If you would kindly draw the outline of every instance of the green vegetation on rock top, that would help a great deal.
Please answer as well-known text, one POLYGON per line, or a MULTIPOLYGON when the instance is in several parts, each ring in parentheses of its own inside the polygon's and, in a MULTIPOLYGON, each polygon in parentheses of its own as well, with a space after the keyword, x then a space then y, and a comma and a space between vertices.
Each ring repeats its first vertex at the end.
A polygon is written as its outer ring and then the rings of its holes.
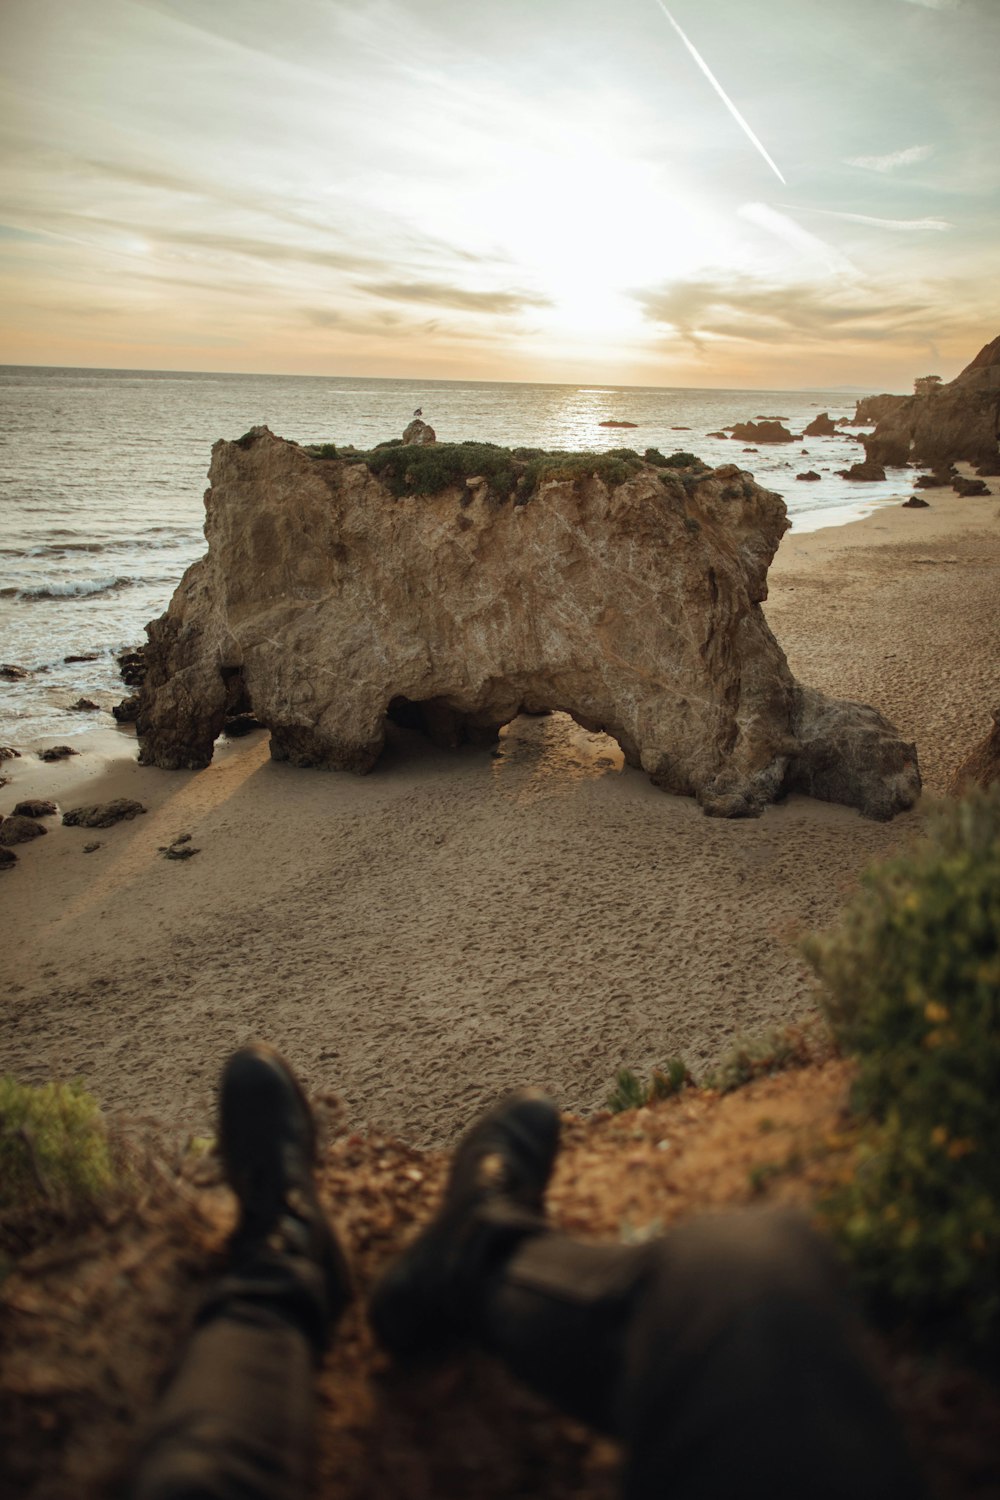
POLYGON ((397 439, 366 451, 343 449, 338 453, 333 444, 316 445, 305 450, 313 458, 340 458, 351 463, 364 464, 372 474, 381 479, 394 497, 434 495, 453 487, 465 488, 467 479, 481 478, 493 503, 525 504, 546 481, 581 481, 595 476, 610 488, 620 485, 649 465, 663 469, 695 468, 706 473, 708 467, 692 455, 679 453, 668 459, 651 448, 643 457, 628 447, 599 453, 523 448, 510 449, 490 443, 470 442, 404 446, 397 439))

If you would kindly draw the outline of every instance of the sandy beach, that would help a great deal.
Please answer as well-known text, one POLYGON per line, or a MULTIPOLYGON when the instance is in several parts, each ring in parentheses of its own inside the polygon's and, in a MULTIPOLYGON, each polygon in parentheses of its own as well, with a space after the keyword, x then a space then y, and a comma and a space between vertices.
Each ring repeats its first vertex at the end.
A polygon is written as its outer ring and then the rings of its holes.
MULTIPOLYGON (((801 1017, 815 1008, 810 978, 795 946, 801 931, 832 922, 865 863, 894 849, 922 823, 920 808, 884 826, 851 810, 796 796, 747 823, 706 819, 692 800, 668 797, 626 767, 615 743, 559 716, 516 720, 495 752, 439 753, 403 730, 368 778, 293 769, 270 762, 264 733, 219 746, 213 766, 197 774, 139 768, 130 732, 107 728, 76 742, 84 752, 60 764, 42 764, 29 746, 5 766, 0 812, 29 796, 53 798, 62 809, 125 795, 143 802, 147 814, 104 831, 65 827, 50 817, 47 836, 18 848, 18 866, 1 877, 6 936, 0 972, 6 999, 0 1042, 0 1068, 30 1083, 79 1076, 109 1110, 152 1115, 198 1133, 208 1126, 219 1063, 231 1047, 260 1036, 284 1049, 311 1090, 337 1092, 353 1125, 380 1127, 423 1145, 448 1142, 477 1107, 524 1080, 546 1086, 570 1112, 597 1109, 622 1063, 641 1073, 679 1053, 698 1074, 740 1036, 801 1017), (168 861, 161 849, 188 833, 196 856, 168 861)), ((785 538, 771 572, 767 616, 797 678, 828 693, 875 704, 917 745, 926 794, 943 794, 954 768, 986 733, 1000 689, 999 499, 928 490, 926 511, 887 505, 863 522, 785 538)))

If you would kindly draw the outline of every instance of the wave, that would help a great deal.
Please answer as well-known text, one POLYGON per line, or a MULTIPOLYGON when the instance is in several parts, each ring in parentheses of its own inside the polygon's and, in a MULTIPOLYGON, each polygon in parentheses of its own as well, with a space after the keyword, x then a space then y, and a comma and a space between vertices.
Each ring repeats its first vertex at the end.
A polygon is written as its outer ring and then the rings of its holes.
POLYGON ((115 593, 129 588, 157 583, 162 580, 118 576, 111 578, 82 580, 60 583, 50 583, 32 587, 9 587, 0 589, 0 597, 26 601, 37 601, 93 597, 115 593))
POLYGON ((186 534, 177 534, 171 537, 148 537, 109 539, 102 541, 66 541, 34 544, 26 547, 0 547, 0 556, 15 558, 27 558, 64 557, 76 554, 129 553, 147 551, 165 551, 171 549, 181 549, 196 545, 200 539, 186 534))

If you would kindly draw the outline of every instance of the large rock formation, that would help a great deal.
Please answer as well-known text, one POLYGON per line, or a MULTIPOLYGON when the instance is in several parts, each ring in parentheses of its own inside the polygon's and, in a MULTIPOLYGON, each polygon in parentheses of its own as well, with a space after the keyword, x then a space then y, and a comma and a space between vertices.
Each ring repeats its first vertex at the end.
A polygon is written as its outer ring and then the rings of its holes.
POLYGON ((901 400, 896 407, 880 418, 872 436, 864 440, 868 459, 880 464, 901 465, 911 462, 938 468, 962 459, 984 467, 997 464, 1000 433, 1000 336, 984 347, 974 360, 950 383, 901 400))
POLYGON ((617 738, 628 761, 670 792, 693 795, 714 815, 752 815, 785 791, 800 789, 886 818, 913 803, 920 789, 915 752, 873 708, 828 700, 796 683, 760 609, 770 562, 788 522, 783 501, 732 464, 710 471, 688 455, 551 455, 479 445, 393 446, 326 459, 257 427, 242 440, 215 444, 206 499, 208 554, 187 571, 165 615, 150 625, 138 726, 141 762, 170 768, 205 766, 228 715, 250 709, 270 730, 272 756, 300 765, 368 771, 382 751, 387 714, 417 721, 439 742, 488 741, 520 711, 560 710, 617 738))
POLYGON ((857 399, 854 417, 850 421, 850 425, 873 425, 896 412, 910 401, 911 397, 891 394, 878 394, 857 399))

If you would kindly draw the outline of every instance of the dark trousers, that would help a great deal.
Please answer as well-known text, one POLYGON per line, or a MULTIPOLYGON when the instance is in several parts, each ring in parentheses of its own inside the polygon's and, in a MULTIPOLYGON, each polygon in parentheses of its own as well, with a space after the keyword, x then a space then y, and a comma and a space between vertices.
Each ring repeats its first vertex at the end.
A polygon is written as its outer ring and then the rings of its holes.
POLYGON ((553 1233, 526 1239, 512 1256, 485 1307, 483 1339, 514 1373, 569 1413, 620 1440, 625 1450, 623 1493, 627 1500, 895 1500, 919 1500, 924 1494, 891 1411, 868 1365, 862 1329, 844 1288, 831 1250, 797 1215, 745 1211, 701 1217, 642 1247, 590 1246, 553 1233))
POLYGON ((322 1269, 309 1258, 264 1249, 233 1269, 214 1286, 204 1304, 177 1373, 157 1407, 140 1450, 132 1492, 133 1500, 302 1500, 311 1467, 315 1427, 314 1372, 326 1344, 328 1298, 322 1269))
MULTIPOLYGON (((546 1229, 524 1236, 484 1285, 475 1338, 523 1380, 565 1411, 622 1441, 626 1457, 622 1492, 627 1500, 843 1500, 919 1500, 924 1492, 904 1448, 894 1417, 866 1363, 861 1331, 827 1247, 796 1216, 751 1211, 704 1217, 642 1247, 588 1246, 546 1229)), ((262 1295, 260 1275, 250 1279, 251 1295, 234 1273, 210 1304, 143 1448, 133 1500, 289 1500, 302 1494, 313 1421, 312 1365, 316 1332, 304 1314, 309 1298, 262 1295)))

